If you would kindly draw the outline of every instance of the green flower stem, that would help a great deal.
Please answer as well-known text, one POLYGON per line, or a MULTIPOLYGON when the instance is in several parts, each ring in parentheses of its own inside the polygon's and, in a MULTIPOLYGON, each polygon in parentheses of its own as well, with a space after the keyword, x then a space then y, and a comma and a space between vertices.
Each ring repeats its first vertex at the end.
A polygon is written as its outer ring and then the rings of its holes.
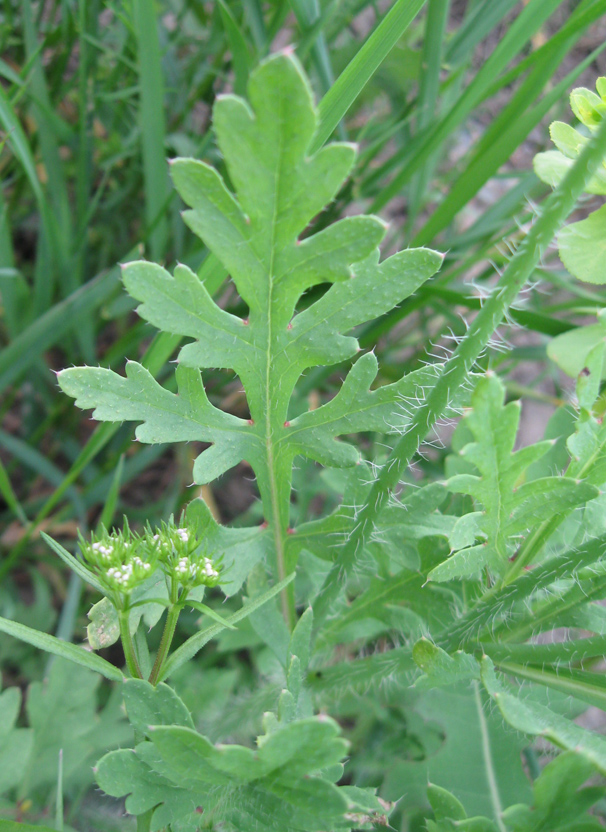
POLYGON ((587 144, 559 186, 545 202, 542 211, 505 270, 496 288, 470 326, 467 334, 446 364, 436 384, 416 411, 406 433, 397 442, 359 513, 357 524, 345 546, 341 550, 316 600, 314 607, 314 619, 317 629, 329 615, 356 561, 356 556, 368 540, 374 529, 375 523, 391 492, 397 485, 421 443, 439 418, 448 411, 452 391, 456 390, 466 383, 476 361, 487 345, 496 328, 500 325, 507 310, 537 266, 556 233, 565 221, 606 153, 606 119, 587 144))
POLYGON ((148 680, 154 687, 158 682, 159 678, 170 649, 176 628, 179 616, 187 595, 187 591, 183 590, 180 599, 176 598, 177 590, 176 582, 173 581, 171 589, 171 599, 172 605, 169 609, 157 655, 148 680))
POLYGON ((118 613, 120 633, 125 659, 130 675, 134 678, 142 679, 142 675, 136 655, 129 625, 129 609, 121 609, 118 613))

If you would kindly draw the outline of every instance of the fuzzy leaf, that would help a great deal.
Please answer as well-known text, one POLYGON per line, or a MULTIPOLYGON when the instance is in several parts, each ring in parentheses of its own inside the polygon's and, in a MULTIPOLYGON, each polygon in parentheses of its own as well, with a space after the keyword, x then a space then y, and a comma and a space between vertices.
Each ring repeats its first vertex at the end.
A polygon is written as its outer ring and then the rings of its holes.
MULTIPOLYGON (((106 755, 97 766, 97 783, 112 796, 127 796, 126 807, 131 813, 140 813, 156 806, 152 820, 152 831, 177 820, 184 822, 186 828, 196 820, 208 823, 231 823, 238 829, 259 832, 263 829, 285 832, 298 832, 337 828, 350 829, 352 825, 345 817, 346 813, 361 808, 357 798, 317 775, 321 769, 338 763, 346 752, 347 745, 339 736, 339 727, 329 718, 311 718, 291 723, 258 739, 258 750, 236 745, 215 746, 204 737, 187 727, 167 726, 148 729, 151 741, 139 745, 134 752, 117 751, 106 755)), ((363 806, 367 805, 370 797, 364 792, 363 806)))
POLYGON ((603 796, 603 789, 599 786, 583 786, 595 771, 593 765, 583 757, 572 752, 564 752, 547 764, 533 784, 534 799, 532 806, 515 805, 505 810, 503 816, 508 828, 516 832, 587 832, 603 828, 596 818, 591 818, 586 814, 587 810, 603 796))
POLYGON ((104 597, 98 602, 92 606, 87 615, 90 620, 87 630, 87 636, 89 644, 93 650, 100 650, 110 646, 118 641, 120 637, 120 629, 118 615, 114 606, 108 598, 104 597))
POLYGON ((129 679, 124 682, 123 689, 124 700, 129 720, 136 731, 147 735, 149 726, 168 725, 180 725, 186 727, 193 728, 193 722, 190 714, 183 702, 173 690, 162 682, 155 687, 146 681, 137 679, 129 679))
POLYGON ((417 679, 415 687, 426 690, 435 687, 440 687, 455 684, 466 679, 479 678, 479 669, 478 664, 474 657, 461 651, 457 651, 453 657, 427 639, 420 639, 413 648, 413 659, 420 669, 424 671, 424 675, 417 679))
MULTIPOLYGON (((520 765, 520 755, 528 740, 512 731, 504 731, 502 719, 496 710, 485 705, 482 695, 480 683, 475 680, 424 691, 414 710, 429 724, 439 728, 444 740, 420 762, 399 761, 392 766, 382 787, 382 794, 387 799, 402 799, 402 808, 425 804, 425 797, 428 781, 449 790, 465 808, 469 816, 494 817, 494 805, 491 800, 492 789, 496 788, 504 806, 531 798, 528 781, 520 765)), ((453 829, 466 829, 462 822, 453 829)))
MULTIPOLYGON (((428 371, 371 391, 377 370, 375 356, 363 356, 351 370, 340 393, 329 403, 288 423, 289 404, 299 376, 308 367, 347 360, 359 350, 356 339, 348 334, 355 326, 383 314, 407 297, 440 268, 443 256, 427 249, 407 250, 380 262, 378 246, 385 233, 384 221, 372 216, 347 217, 316 233, 302 235, 313 218, 333 199, 354 165, 355 148, 348 144, 332 144, 309 156, 309 150, 318 122, 309 85, 295 57, 283 53, 266 60, 249 76, 248 103, 233 95, 219 97, 213 110, 213 126, 234 190, 233 194, 213 167, 192 159, 177 159, 170 165, 174 184, 188 207, 183 219, 227 269, 250 314, 245 321, 220 309, 194 273, 180 265, 172 276, 162 267, 143 262, 127 264, 123 270, 124 285, 140 303, 139 314, 159 328, 195 339, 181 349, 177 374, 178 396, 161 387, 141 365, 129 362, 125 378, 102 368, 71 368, 59 374, 59 384, 83 408, 94 408, 95 419, 113 421, 138 420, 137 437, 142 442, 202 441, 212 444, 194 463, 194 480, 206 484, 244 459, 253 467, 270 525, 287 529, 293 457, 299 454, 332 466, 354 466, 360 455, 351 445, 334 441, 341 435, 364 430, 403 431, 407 422, 402 406, 404 397, 416 398, 428 371), (251 415, 250 422, 220 411, 208 401, 199 372, 203 367, 223 367, 236 371, 244 387, 251 415), (298 300, 307 289, 320 283, 333 285, 315 302, 297 315, 298 300)), ((263 544, 279 548, 285 544, 269 536, 263 544)))
POLYGON ((606 252, 606 206, 602 206, 583 220, 569 224, 561 230, 558 236, 559 253, 562 261, 570 273, 582 281, 602 285, 606 282, 606 266, 604 260, 606 252))
MULTIPOLYGON (((350 473, 351 482, 345 489, 342 504, 333 513, 319 520, 313 520, 296 527, 296 533, 289 536, 287 543, 287 553, 294 558, 304 547, 319 558, 330 561, 334 560, 343 544, 351 533, 356 523, 356 506, 362 503, 370 487, 372 475, 368 465, 362 463, 350 473)), ((379 535, 387 533, 398 543, 434 536, 449 537, 457 518, 440 514, 437 510, 447 497, 446 487, 439 483, 431 483, 421 488, 409 490, 399 501, 383 510, 377 531, 379 535)))
POLYGON ((545 502, 549 502, 551 516, 566 516, 575 508, 599 495, 594 485, 568 477, 549 477, 523 482, 526 469, 550 449, 552 443, 546 440, 513 452, 520 416, 519 402, 504 403, 505 390, 496 375, 488 375, 479 381, 472 398, 473 409, 465 418, 465 423, 476 441, 465 446, 460 453, 462 457, 473 464, 480 474, 458 474, 448 479, 447 486, 451 491, 470 495, 483 510, 482 514, 474 513, 472 521, 465 520, 465 529, 455 525, 451 544, 466 540, 468 546, 460 550, 430 572, 430 580, 443 581, 477 575, 485 565, 498 575, 508 568, 508 560, 521 538, 543 518, 545 502), (484 539, 479 543, 471 540, 469 532, 484 539))
POLYGON ((606 317, 603 312, 598 315, 598 323, 579 327, 556 336, 551 339, 547 347, 548 356, 565 372, 574 379, 585 369, 588 355, 600 344, 604 350, 606 335, 606 317))
POLYGON ((16 724, 21 710, 21 690, 17 687, 11 687, 0 694, 0 796, 4 794, 20 783, 26 769, 33 743, 33 732, 27 728, 17 728, 16 724))
POLYGON ((522 700, 507 690, 496 675, 492 662, 486 656, 482 663, 482 680, 486 689, 496 703, 505 720, 518 731, 533 736, 540 736, 561 748, 573 750, 593 764, 602 774, 606 774, 606 740, 598 735, 577 725, 572 721, 541 704, 527 700, 522 700))
POLYGON ((29 686, 27 698, 27 715, 33 734, 33 746, 29 765, 21 786, 25 793, 48 793, 56 787, 58 749, 63 749, 63 781, 66 789, 82 788, 91 784, 93 778, 91 767, 101 752, 128 742, 132 734, 122 712, 120 690, 116 687, 102 711, 98 712, 97 691, 101 680, 99 675, 69 662, 58 659, 53 662, 45 682, 35 682, 29 686))
POLYGON ((263 557, 266 547, 267 531, 258 527, 248 528, 228 528, 217 523, 206 503, 199 498, 190 502, 186 510, 187 522, 195 528, 198 534, 215 558, 222 558, 222 572, 226 580, 219 587, 228 597, 237 593, 253 568, 263 557))

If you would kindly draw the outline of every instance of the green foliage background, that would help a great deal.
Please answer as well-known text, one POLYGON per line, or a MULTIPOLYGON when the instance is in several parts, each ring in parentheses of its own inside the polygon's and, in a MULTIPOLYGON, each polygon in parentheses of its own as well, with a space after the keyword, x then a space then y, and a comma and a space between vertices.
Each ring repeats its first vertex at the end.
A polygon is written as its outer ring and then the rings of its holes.
MULTIPOLYGON (((599 201, 556 237, 583 193, 599 197, 595 171, 606 150, 601 103, 590 119, 567 95, 582 82, 593 89, 603 65, 606 2, 398 0, 377 8, 363 0, 112 2, 7 0, 0 11, 0 120, 3 132, 0 231, 1 339, 0 528, 0 828, 135 829, 134 813, 140 829, 360 829, 587 830, 603 828, 606 745, 583 712, 606 707, 601 659, 606 645, 604 546, 603 306, 599 201), (128 519, 131 526, 156 525, 187 508, 187 519, 225 559, 231 583, 205 596, 215 621, 184 611, 160 686, 123 678, 121 649, 110 645, 99 655, 81 650, 87 624, 93 640, 113 625, 85 566, 74 557, 77 535, 128 519), (545 407, 545 439, 532 445, 520 428, 520 405, 545 407), (550 148, 546 122, 558 118, 551 135, 567 161, 546 175, 533 150, 550 148), (92 425, 61 391, 52 372, 64 369, 59 384, 85 408, 96 408, 92 425), (571 272, 595 285, 577 282, 555 257, 556 240, 571 272), (573 119, 582 141, 565 130, 573 119)), ((149 589, 133 632, 136 651, 158 650, 161 608, 149 589)))

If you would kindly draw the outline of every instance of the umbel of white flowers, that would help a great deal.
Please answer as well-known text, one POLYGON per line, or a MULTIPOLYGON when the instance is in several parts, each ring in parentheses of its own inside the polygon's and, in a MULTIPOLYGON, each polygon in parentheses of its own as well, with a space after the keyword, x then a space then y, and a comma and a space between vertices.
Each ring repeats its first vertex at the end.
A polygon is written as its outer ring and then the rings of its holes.
POLYGON ((95 574, 108 595, 119 602, 130 594, 159 568, 163 571, 168 581, 175 581, 184 589, 188 590, 201 585, 212 587, 219 583, 221 576, 221 565, 206 552, 203 540, 190 528, 175 525, 172 519, 167 523, 163 523, 160 529, 154 530, 148 527, 142 535, 132 532, 127 522, 121 531, 110 533, 104 528, 89 541, 80 538, 80 548, 84 558, 95 574))

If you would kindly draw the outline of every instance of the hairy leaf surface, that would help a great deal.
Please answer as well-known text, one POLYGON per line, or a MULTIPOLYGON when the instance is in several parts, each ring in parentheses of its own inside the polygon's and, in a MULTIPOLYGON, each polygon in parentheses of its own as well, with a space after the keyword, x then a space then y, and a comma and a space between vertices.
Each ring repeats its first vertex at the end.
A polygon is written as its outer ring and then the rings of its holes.
POLYGON ((139 314, 158 328, 194 339, 180 350, 177 374, 178 395, 163 388, 136 362, 127 363, 126 378, 104 368, 72 368, 59 373, 60 386, 83 408, 94 408, 93 418, 109 421, 138 421, 137 438, 144 442, 202 441, 211 444, 194 463, 194 480, 200 484, 211 481, 244 459, 254 470, 273 537, 279 578, 285 576, 283 544, 288 523, 293 458, 299 454, 331 466, 353 466, 360 458, 354 446, 336 440, 341 436, 364 430, 403 432, 408 421, 401 402, 415 395, 428 371, 373 390, 378 365, 373 354, 362 356, 352 367, 338 395, 325 405, 289 421, 289 405, 298 378, 308 367, 351 359, 358 351, 357 339, 348 334, 355 326, 386 312, 411 294, 441 266, 442 255, 426 249, 408 249, 380 262, 379 245, 385 233, 385 223, 373 216, 349 216, 311 235, 309 224, 335 196, 354 165, 354 146, 337 142, 309 155, 317 123, 310 87, 296 59, 283 53, 264 62, 249 76, 248 103, 232 94, 218 98, 213 111, 213 124, 234 192, 211 166, 193 159, 176 159, 171 165, 174 184, 188 207, 183 219, 224 265, 250 312, 245 320, 220 309, 192 270, 179 264, 172 275, 160 266, 144 262, 128 263, 123 270, 125 288, 140 302, 139 314), (251 417, 248 421, 221 411, 208 400, 199 370, 208 366, 233 369, 244 385, 251 417), (302 294, 317 284, 330 284, 322 296, 302 311, 297 308, 302 294))

